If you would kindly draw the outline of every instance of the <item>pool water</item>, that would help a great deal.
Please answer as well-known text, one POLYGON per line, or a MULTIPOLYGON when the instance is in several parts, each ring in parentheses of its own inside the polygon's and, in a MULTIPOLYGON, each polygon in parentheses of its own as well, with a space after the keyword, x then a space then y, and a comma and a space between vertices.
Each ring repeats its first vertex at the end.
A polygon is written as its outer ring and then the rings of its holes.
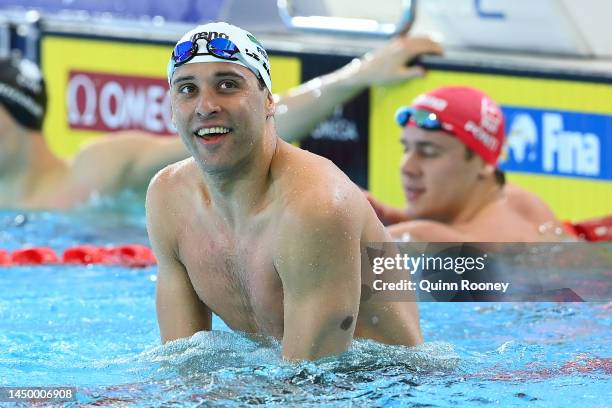
MULTIPOLYGON (((76 386, 78 399, 69 406, 226 406, 256 404, 283 406, 442 406, 562 407, 607 407, 612 399, 611 303, 424 303, 420 305, 422 327, 427 343, 417 348, 392 347, 357 339, 348 353, 314 362, 290 363, 280 360, 280 346, 275 340, 232 332, 215 316, 212 332, 196 334, 191 338, 160 345, 155 313, 155 268, 133 269, 103 266, 66 266, 0 267, 0 386, 76 386)), ((0 213, 0 248, 15 249, 27 243, 50 246, 57 250, 79 243, 147 243, 143 214, 105 215, 105 208, 90 213, 0 213)))
POLYGON ((148 244, 143 205, 133 193, 125 192, 117 199, 98 199, 86 206, 78 209, 64 212, 0 210, 0 249, 11 251, 28 246, 50 246, 59 253, 68 247, 81 244, 102 245, 110 244, 115 245, 132 243, 141 244, 148 244))

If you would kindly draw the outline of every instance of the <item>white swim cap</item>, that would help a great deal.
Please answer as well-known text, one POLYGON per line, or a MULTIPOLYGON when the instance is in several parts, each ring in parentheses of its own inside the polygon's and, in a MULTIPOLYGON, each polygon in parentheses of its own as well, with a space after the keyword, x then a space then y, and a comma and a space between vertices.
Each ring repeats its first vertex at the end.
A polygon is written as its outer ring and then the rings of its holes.
POLYGON ((252 71, 256 76, 262 80, 270 92, 272 92, 270 69, 267 53, 263 47, 251 33, 233 25, 223 22, 214 22, 198 26, 188 32, 177 42, 167 68, 167 74, 169 85, 177 66, 191 63, 226 62, 241 65, 252 71))

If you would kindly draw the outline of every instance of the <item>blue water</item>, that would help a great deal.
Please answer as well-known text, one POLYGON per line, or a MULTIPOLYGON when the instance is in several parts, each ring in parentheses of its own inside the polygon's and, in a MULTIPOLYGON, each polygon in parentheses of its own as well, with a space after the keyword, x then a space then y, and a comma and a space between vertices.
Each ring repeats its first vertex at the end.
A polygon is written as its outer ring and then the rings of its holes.
MULTIPOLYGON (((279 344, 274 340, 232 332, 217 317, 213 322, 214 331, 160 346, 155 314, 155 268, 135 269, 99 266, 42 266, 0 268, 0 386, 76 386, 78 402, 67 405, 146 406, 215 406, 261 404, 276 406, 411 406, 430 407, 459 406, 546 407, 610 407, 612 384, 611 339, 612 303, 425 303, 420 305, 422 327, 427 343, 414 349, 388 346, 357 339, 348 353, 314 362, 290 363, 281 361, 279 344)), ((64 213, 29 213, 23 218, 19 212, 0 212, 0 248, 14 249, 26 244, 49 245, 58 250, 77 243, 146 243, 144 221, 141 213, 118 215, 103 206, 95 211, 64 213)))

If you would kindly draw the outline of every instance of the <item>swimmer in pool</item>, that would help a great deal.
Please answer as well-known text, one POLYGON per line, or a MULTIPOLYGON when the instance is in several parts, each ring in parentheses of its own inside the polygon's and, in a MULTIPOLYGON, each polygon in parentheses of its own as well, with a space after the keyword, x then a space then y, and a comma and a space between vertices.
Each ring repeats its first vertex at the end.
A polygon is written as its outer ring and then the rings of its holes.
MULTIPOLYGON (((0 192, 0 208, 35 208, 58 209, 73 207, 86 202, 93 196, 112 195, 126 189, 144 191, 152 176, 160 169, 189 155, 180 139, 176 137, 161 137, 137 131, 118 132, 101 137, 81 148, 69 162, 58 157, 47 144, 42 130, 47 106, 45 82, 38 67, 30 61, 13 56, 0 59, 0 192)), ((365 55, 359 63, 353 63, 324 77, 318 84, 326 98, 312 98, 313 89, 310 84, 294 89, 287 95, 275 98, 284 109, 275 121, 281 135, 290 140, 302 137, 337 104, 351 97, 372 83, 385 83, 422 76, 421 68, 405 67, 404 63, 424 53, 441 53, 440 46, 428 39, 403 36, 388 42, 378 53, 365 55)))
POLYGON ((275 105, 271 91, 270 65, 264 48, 249 32, 225 23, 212 23, 199 26, 184 35, 176 45, 168 66, 173 122, 192 157, 167 167, 156 175, 149 186, 146 203, 148 232, 158 263, 156 306, 162 342, 190 336, 201 330, 211 330, 212 312, 216 313, 234 330, 273 336, 282 341, 282 354, 285 359, 313 359, 346 351, 355 335, 391 344, 414 345, 422 342, 416 305, 412 302, 361 302, 361 248, 368 243, 389 241, 390 237, 359 188, 329 161, 288 144, 277 136, 274 123, 275 105))
POLYGON ((159 138, 137 131, 117 133, 89 144, 81 149, 71 161, 64 160, 53 153, 45 140, 42 129, 47 107, 47 96, 44 79, 39 69, 34 63, 14 55, 9 58, 0 59, 0 192, 0 208, 44 208, 59 209, 71 207, 85 202, 95 193, 102 195, 112 194, 126 188, 145 189, 152 176, 163 166, 184 158, 186 154, 184 148, 168 138, 159 138))
POLYGON ((392 236, 397 239, 438 242, 520 242, 558 240, 558 236, 552 233, 543 233, 542 225, 557 221, 548 206, 532 194, 515 186, 506 186, 504 173, 496 166, 504 140, 504 117, 497 104, 482 91, 466 86, 445 86, 420 95, 411 105, 399 109, 395 119, 402 128, 401 142, 404 148, 404 155, 400 167, 402 186, 409 207, 404 211, 394 211, 370 197, 370 201, 381 217, 390 220, 392 224, 388 229, 392 236))

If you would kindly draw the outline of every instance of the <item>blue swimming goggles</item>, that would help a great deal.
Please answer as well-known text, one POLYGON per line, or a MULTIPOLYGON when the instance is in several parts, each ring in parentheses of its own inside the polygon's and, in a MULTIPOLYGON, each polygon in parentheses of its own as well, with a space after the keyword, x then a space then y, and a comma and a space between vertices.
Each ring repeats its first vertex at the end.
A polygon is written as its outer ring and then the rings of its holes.
POLYGON ((398 109, 395 115, 395 119, 399 126, 404 127, 411 121, 418 127, 428 130, 445 130, 444 124, 440 121, 435 113, 420 109, 416 109, 406 106, 398 109))
POLYGON ((198 33, 192 36, 191 40, 177 44, 172 53, 172 59, 174 62, 174 67, 177 67, 188 62, 190 60, 197 55, 212 55, 221 59, 230 60, 236 60, 238 59, 234 56, 240 52, 238 48, 233 42, 226 38, 217 37, 211 40, 207 41, 207 53, 198 53, 199 48, 197 41, 201 39, 206 39, 206 33, 198 33))

